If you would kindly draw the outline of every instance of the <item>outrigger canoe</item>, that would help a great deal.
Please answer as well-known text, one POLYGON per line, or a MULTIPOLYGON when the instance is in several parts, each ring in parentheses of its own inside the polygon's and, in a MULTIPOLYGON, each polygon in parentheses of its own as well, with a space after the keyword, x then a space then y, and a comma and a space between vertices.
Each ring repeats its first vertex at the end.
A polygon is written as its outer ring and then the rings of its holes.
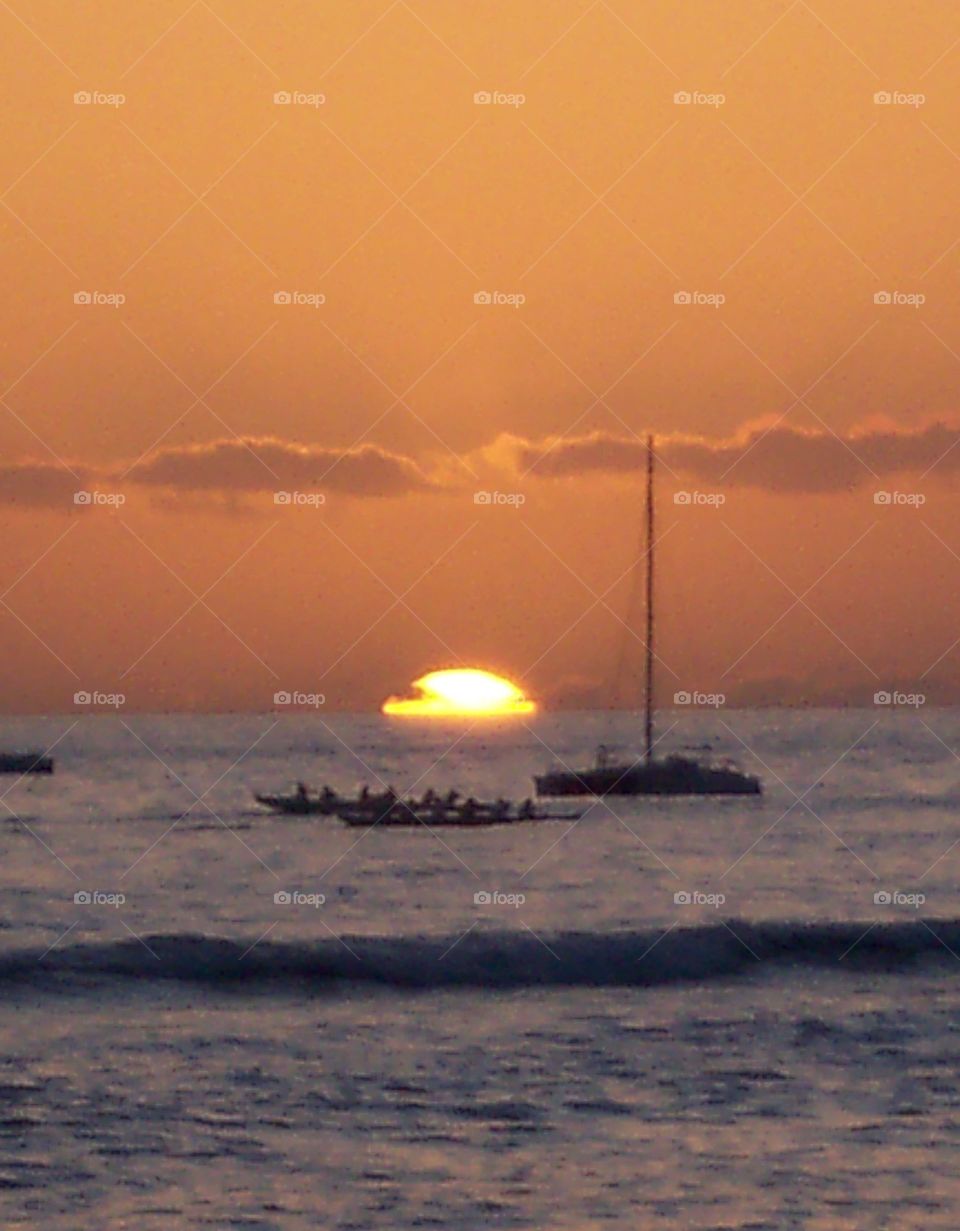
POLYGON ((469 810, 458 808, 422 808, 399 803, 387 809, 373 810, 366 808, 338 808, 334 814, 340 821, 351 827, 428 827, 469 828, 500 825, 512 825, 544 821, 577 821, 583 816, 583 812, 563 812, 508 810, 485 807, 469 810))
POLYGON ((394 798, 380 795, 369 795, 365 800, 362 796, 350 797, 341 796, 331 791, 316 792, 304 791, 297 791, 290 794, 274 794, 254 793, 254 798, 258 803, 276 813, 288 815, 315 815, 332 816, 342 808, 365 808, 369 811, 378 812, 387 804, 394 802, 394 798))
POLYGON ((469 800, 457 802, 442 798, 402 800, 392 793, 359 795, 352 797, 341 796, 329 789, 317 793, 303 789, 288 795, 254 793, 257 802, 278 814, 299 816, 312 815, 335 816, 347 825, 358 827, 377 825, 410 827, 419 826, 472 827, 522 823, 534 821, 577 821, 584 815, 583 811, 556 811, 535 808, 530 800, 518 806, 503 800, 496 802, 469 800))
POLYGON ((278 813, 302 815, 314 814, 323 815, 332 815, 334 809, 330 802, 321 796, 293 794, 289 795, 282 795, 254 793, 254 797, 258 803, 278 813))

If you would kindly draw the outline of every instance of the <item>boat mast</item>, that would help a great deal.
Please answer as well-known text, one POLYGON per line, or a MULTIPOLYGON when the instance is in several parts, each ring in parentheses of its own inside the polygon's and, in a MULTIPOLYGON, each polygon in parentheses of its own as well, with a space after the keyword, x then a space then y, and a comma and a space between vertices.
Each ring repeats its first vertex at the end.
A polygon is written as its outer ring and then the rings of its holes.
POLYGON ((654 646, 654 442, 652 434, 647 437, 647 497, 646 502, 647 542, 646 599, 646 658, 645 681, 646 688, 645 719, 645 758, 648 763, 653 759, 653 670, 654 646))

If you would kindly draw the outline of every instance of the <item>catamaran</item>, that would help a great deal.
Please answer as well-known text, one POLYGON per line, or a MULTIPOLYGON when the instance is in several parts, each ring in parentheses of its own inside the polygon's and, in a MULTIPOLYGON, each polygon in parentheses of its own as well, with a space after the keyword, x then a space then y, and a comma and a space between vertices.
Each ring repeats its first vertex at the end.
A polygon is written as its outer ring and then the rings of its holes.
POLYGON ((654 539, 655 504, 654 499, 654 441, 652 435, 647 438, 645 706, 644 750, 642 755, 631 761, 619 762, 612 759, 604 746, 599 747, 594 765, 585 769, 556 768, 534 778, 538 796, 671 795, 759 795, 762 790, 760 780, 730 763, 714 764, 675 754, 660 758, 654 756, 654 539))

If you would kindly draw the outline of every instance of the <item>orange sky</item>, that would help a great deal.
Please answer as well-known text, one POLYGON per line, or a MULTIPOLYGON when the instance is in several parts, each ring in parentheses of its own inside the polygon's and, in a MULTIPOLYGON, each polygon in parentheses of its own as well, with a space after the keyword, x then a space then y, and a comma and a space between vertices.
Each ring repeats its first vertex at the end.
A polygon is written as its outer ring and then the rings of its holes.
POLYGON ((63 3, 37 0, 0 10, 4 80, 0 229, 6 290, 0 300, 0 516, 4 537, 0 704, 6 710, 66 710, 78 689, 122 691, 136 708, 267 708, 280 688, 325 693, 329 707, 371 707, 431 667, 469 663, 510 672, 550 706, 609 701, 642 509, 638 439, 651 429, 661 441, 661 689, 718 688, 743 699, 864 698, 884 684, 919 682, 930 696, 960 697, 958 498, 960 271, 960 11, 949 0, 733 0, 725 5, 532 0, 465 5, 443 0, 356 0, 348 5, 252 0, 63 3), (876 491, 923 494, 925 504, 875 504, 876 491), (682 491, 724 494, 723 505, 673 503, 682 491), (124 496, 124 504, 76 505, 76 491, 124 496), (523 496, 523 504, 475 504, 479 491, 523 496), (278 490, 325 500, 277 505, 278 490), (476 304, 479 291, 524 301, 476 304), (324 302, 274 303, 277 292, 324 302), (124 302, 74 303, 79 292, 124 302))

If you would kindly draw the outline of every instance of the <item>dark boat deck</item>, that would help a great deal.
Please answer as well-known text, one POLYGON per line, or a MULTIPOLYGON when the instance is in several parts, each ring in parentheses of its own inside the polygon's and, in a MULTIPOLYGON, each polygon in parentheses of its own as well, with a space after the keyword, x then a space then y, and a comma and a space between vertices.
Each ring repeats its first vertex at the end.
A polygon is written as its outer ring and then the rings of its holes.
POLYGON ((598 766, 582 771, 565 770, 553 771, 535 778, 537 794, 541 796, 570 796, 574 797, 616 795, 632 796, 733 795, 759 795, 762 789, 759 779, 732 766, 715 766, 680 757, 671 757, 661 760, 646 760, 635 764, 598 766))

